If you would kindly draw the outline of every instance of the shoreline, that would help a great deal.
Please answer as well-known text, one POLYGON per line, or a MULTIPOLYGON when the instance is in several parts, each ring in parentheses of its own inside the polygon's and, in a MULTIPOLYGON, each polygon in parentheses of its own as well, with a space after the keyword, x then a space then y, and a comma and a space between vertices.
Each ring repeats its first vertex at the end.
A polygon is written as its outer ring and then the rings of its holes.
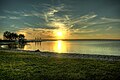
POLYGON ((50 57, 63 58, 67 58, 80 59, 90 59, 101 60, 114 61, 120 61, 120 56, 112 55, 104 55, 90 54, 84 54, 70 53, 64 53, 50 52, 45 52, 37 50, 33 51, 27 50, 8 50, 10 49, 5 50, 7 49, 3 50, 0 49, 0 51, 5 52, 19 53, 23 53, 34 54, 46 57, 50 57))

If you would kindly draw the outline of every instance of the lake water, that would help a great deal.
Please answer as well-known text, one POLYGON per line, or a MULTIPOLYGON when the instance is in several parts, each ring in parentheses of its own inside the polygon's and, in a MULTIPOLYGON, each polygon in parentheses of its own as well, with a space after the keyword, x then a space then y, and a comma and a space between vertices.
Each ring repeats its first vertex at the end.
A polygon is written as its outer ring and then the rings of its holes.
POLYGON ((120 41, 49 41, 45 42, 41 42, 43 43, 38 42, 34 43, 35 42, 31 43, 28 43, 28 44, 24 46, 24 50, 36 50, 38 49, 42 51, 58 52, 59 53, 72 53, 87 54, 92 54, 107 55, 120 55, 120 41))

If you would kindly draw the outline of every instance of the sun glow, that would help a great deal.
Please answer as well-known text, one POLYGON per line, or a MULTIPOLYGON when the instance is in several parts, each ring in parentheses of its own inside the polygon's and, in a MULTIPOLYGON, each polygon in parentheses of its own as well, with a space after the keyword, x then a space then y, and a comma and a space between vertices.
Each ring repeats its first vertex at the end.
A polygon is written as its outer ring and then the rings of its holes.
POLYGON ((52 26, 60 28, 64 28, 66 25, 64 23, 60 22, 52 22, 51 25, 52 26))
POLYGON ((66 32, 61 30, 56 30, 54 33, 54 34, 57 39, 61 39, 65 38, 66 32))
POLYGON ((17 32, 18 34, 22 34, 26 36, 26 33, 24 32, 17 32))
POLYGON ((63 34, 60 30, 58 33, 57 31, 57 36, 63 36, 63 34))

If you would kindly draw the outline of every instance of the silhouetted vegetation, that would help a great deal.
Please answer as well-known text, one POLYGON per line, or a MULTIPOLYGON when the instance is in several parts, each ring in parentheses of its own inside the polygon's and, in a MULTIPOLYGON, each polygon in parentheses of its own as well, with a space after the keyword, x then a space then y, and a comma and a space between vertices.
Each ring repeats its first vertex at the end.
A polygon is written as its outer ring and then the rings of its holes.
POLYGON ((19 34, 7 31, 5 31, 3 35, 4 39, 7 40, 24 40, 25 37, 24 34, 19 34))

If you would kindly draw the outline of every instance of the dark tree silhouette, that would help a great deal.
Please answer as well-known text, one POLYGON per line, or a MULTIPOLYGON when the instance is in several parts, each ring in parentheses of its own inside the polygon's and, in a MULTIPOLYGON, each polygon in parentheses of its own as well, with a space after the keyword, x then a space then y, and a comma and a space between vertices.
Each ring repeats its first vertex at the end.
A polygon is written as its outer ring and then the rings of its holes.
POLYGON ((18 39, 19 37, 19 44, 24 44, 25 41, 24 40, 25 36, 23 34, 19 34, 18 39))
POLYGON ((20 39, 24 39, 26 37, 22 34, 19 34, 19 35, 16 33, 12 33, 8 31, 5 31, 3 35, 4 37, 4 39, 9 40, 15 40, 20 39))
POLYGON ((10 40, 11 40, 11 33, 7 31, 6 32, 5 31, 3 35, 5 39, 10 40))
POLYGON ((18 38, 19 36, 19 39, 24 39, 25 38, 24 34, 19 34, 18 38))
POLYGON ((11 36, 12 40, 15 40, 19 37, 17 33, 11 33, 11 36))

